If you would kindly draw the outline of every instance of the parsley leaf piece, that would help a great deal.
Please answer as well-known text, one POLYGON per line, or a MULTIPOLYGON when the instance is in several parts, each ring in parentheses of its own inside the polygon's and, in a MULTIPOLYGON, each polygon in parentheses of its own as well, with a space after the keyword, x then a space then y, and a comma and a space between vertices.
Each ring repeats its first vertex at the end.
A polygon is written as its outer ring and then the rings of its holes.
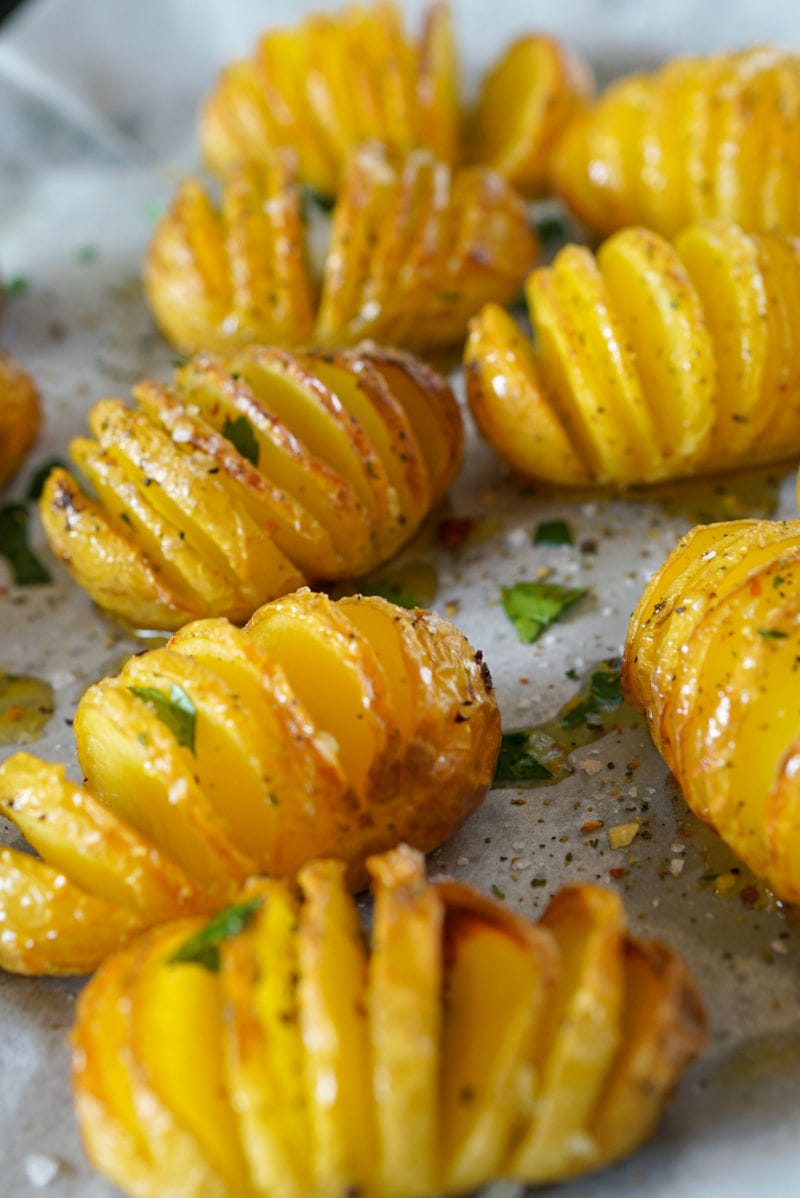
POLYGON ((768 639, 786 639, 789 633, 777 629, 765 628, 758 628, 758 634, 762 637, 768 639))
POLYGON ((42 464, 32 475, 27 488, 26 498, 30 501, 36 501, 41 497, 46 480, 53 469, 58 468, 67 469, 66 464, 60 459, 54 458, 42 464))
POLYGON ((149 705, 157 716, 170 730, 176 738, 179 744, 188 748, 194 753, 195 745, 196 708, 190 698, 179 684, 171 683, 169 698, 156 688, 133 686, 127 688, 149 705))
POLYGON ((377 581, 373 582, 365 582, 360 592, 364 595, 376 596, 402 607, 409 609, 422 606, 419 597, 397 584, 387 581, 377 581))
POLYGON ((571 728, 587 721, 600 710, 618 707, 623 701, 620 666, 615 662, 607 662, 600 665, 592 674, 590 678, 588 694, 565 712, 561 720, 562 727, 571 728))
POLYGON ((233 420, 226 419, 222 429, 222 435, 231 442, 243 458, 250 462, 253 466, 257 467, 259 459, 259 448, 257 439, 252 425, 246 416, 242 415, 233 420))
POLYGON ((533 541, 534 545, 551 545, 558 546, 574 544, 573 534, 567 522, 562 520, 553 520, 539 523, 534 532, 533 541))
POLYGON ((502 587, 502 602, 507 615, 514 625, 521 641, 525 643, 532 643, 573 604, 585 595, 585 588, 570 588, 557 584, 530 582, 521 582, 509 587, 502 587))
POLYGON ((10 299, 16 296, 23 294, 28 288, 28 279, 22 275, 16 275, 8 280, 3 287, 0 283, 0 292, 4 291, 6 297, 10 299))
POLYGON ((205 927, 190 937, 172 953, 169 959, 169 964, 182 963, 194 963, 202 966, 211 972, 218 973, 220 966, 219 945, 236 935, 245 928, 261 905, 261 898, 256 898, 247 902, 226 908, 213 917, 205 927))
POLYGON ((14 582, 16 586, 26 586, 46 584, 52 581, 49 572, 33 553, 28 544, 28 512, 24 504, 12 503, 0 508, 0 556, 6 558, 11 569, 14 582))
POLYGON ((553 777, 553 773, 528 749, 530 735, 525 731, 517 731, 502 734, 500 751, 494 779, 494 783, 505 782, 539 780, 547 780, 553 777))

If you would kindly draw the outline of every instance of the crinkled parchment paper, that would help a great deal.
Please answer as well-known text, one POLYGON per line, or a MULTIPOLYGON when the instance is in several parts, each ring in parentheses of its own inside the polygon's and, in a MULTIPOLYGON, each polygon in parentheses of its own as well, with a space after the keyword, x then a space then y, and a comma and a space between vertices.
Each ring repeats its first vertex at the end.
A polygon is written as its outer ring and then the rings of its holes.
MULTIPOLYGON (((195 154, 193 116, 221 61, 245 50, 261 25, 293 19, 312 4, 247 0, 33 0, 0 36, 0 263, 7 278, 22 276, 28 285, 11 301, 0 341, 33 371, 45 398, 48 425, 13 495, 21 495, 34 465, 65 453, 68 437, 83 432, 88 405, 150 374, 166 378, 173 356, 151 325, 140 291, 137 269, 154 219, 195 154)), ((433 873, 449 872, 500 894, 513 909, 535 916, 561 882, 594 879, 620 888, 634 929, 664 938, 685 954, 704 994, 714 1028, 713 1048, 686 1080, 653 1142, 620 1168, 561 1189, 563 1197, 742 1198, 795 1193, 800 1175, 800 1055, 797 936, 791 914, 762 906, 742 872, 728 898, 700 879, 736 864, 688 814, 639 722, 578 751, 574 775, 555 787, 494 790, 477 816, 429 862, 433 873), (639 822, 639 835, 627 849, 610 849, 607 829, 622 822, 639 822)), ((430 536, 406 556, 438 575, 437 610, 451 615, 491 664, 507 730, 549 719, 577 688, 569 676, 620 652, 628 617, 649 575, 696 517, 795 512, 792 478, 779 470, 774 481, 728 480, 720 490, 693 488, 636 502, 536 495, 511 477, 473 437, 469 459, 449 502, 449 515, 475 518, 470 535, 458 551, 439 548, 430 536), (533 646, 520 645, 498 602, 500 585, 542 576, 587 587, 590 594, 533 646), (575 535, 572 547, 534 547, 530 533, 545 519, 566 519, 575 535)), ((46 1181, 46 1192, 60 1198, 107 1198, 114 1191, 84 1163, 70 1109, 67 1038, 79 982, 0 977, 0 1194, 21 1198, 46 1181)), ((538 25, 563 34, 591 55, 602 76, 682 50, 711 48, 769 38, 797 46, 800 32, 793 0, 735 0, 699 5, 688 0, 562 0, 557 4, 468 1, 455 5, 469 78, 516 32, 538 25)), ((70 719, 81 692, 137 646, 103 620, 50 557, 38 530, 34 542, 54 574, 53 586, 16 591, 0 565, 0 669, 43 676, 55 687, 57 710, 36 750, 49 759, 75 761, 70 719)))

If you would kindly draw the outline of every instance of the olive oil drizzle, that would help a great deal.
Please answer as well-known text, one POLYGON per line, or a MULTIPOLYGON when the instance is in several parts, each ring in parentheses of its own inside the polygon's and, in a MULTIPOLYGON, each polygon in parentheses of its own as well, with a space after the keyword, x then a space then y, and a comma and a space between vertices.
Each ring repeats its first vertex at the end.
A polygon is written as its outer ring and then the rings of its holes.
POLYGON ((53 714, 55 703, 52 687, 42 679, 30 676, 0 673, 0 745, 21 744, 30 743, 39 739, 53 714))

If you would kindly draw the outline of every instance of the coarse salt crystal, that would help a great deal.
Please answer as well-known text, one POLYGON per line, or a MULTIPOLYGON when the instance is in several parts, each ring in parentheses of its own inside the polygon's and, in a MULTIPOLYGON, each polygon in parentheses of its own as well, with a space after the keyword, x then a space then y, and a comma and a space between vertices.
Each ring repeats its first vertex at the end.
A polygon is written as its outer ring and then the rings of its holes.
POLYGON ((54 1180, 60 1171, 60 1163, 54 1158, 44 1154, 35 1153, 27 1156, 24 1161, 25 1175, 33 1188, 44 1188, 54 1180))

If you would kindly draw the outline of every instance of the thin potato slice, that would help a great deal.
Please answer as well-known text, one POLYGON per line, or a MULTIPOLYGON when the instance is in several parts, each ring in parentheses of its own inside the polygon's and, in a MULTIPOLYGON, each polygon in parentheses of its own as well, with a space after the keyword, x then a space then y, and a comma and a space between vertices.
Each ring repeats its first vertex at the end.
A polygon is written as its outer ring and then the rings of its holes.
MULTIPOLYGON (((41 423, 41 401, 33 380, 9 355, 0 352, 0 491, 19 467, 36 439, 41 423)), ((0 307, 2 307, 2 284, 0 284, 0 307)))
POLYGON ((445 162, 453 164, 459 160, 460 125, 459 62, 449 7, 443 0, 434 0, 428 5, 418 51, 419 71, 417 90, 419 111, 417 132, 420 144, 426 145, 445 162))

